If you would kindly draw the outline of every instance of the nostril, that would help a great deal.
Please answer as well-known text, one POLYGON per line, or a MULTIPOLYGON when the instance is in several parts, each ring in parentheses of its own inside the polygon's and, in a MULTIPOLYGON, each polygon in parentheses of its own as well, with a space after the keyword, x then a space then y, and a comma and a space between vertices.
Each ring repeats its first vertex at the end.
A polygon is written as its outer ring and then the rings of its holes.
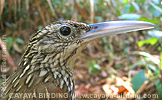
POLYGON ((98 27, 99 26, 94 26, 93 29, 97 29, 98 27))

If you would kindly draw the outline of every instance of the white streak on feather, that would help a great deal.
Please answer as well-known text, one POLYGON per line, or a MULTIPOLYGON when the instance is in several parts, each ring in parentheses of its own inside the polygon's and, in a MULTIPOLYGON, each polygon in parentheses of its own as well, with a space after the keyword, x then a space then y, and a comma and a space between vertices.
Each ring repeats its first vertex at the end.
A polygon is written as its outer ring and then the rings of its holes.
POLYGON ((47 71, 45 70, 41 70, 39 74, 39 77, 41 77, 47 74, 47 71))
POLYGON ((28 84, 30 79, 32 78, 32 75, 29 75, 27 78, 26 82, 24 83, 28 84))

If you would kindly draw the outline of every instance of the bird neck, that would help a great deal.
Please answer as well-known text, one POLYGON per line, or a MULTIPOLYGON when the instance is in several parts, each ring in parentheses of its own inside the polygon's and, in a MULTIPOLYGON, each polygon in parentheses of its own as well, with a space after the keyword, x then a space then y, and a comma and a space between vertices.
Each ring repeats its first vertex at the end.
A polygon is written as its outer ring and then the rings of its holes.
MULTIPOLYGON (((28 51, 29 48, 28 48, 23 56, 22 62, 20 63, 19 68, 23 69, 21 73, 27 73, 28 75, 33 74, 33 75, 37 75, 38 79, 40 77, 48 76, 46 75, 49 74, 52 76, 49 80, 56 84, 56 85, 62 89, 63 89, 69 93, 73 99, 75 95, 74 89, 75 90, 74 80, 73 75, 73 68, 75 60, 75 51, 71 52, 72 53, 67 53, 65 54, 64 52, 49 54, 44 54, 37 52, 32 51, 34 50, 28 51)), ((46 82, 46 79, 42 81, 46 82)))
POLYGON ((55 72, 59 72, 63 70, 68 72, 69 74, 73 75, 73 68, 76 56, 76 53, 77 49, 71 50, 73 51, 68 50, 68 53, 65 49, 65 51, 56 52, 52 53, 43 53, 34 48, 33 45, 28 45, 28 46, 24 54, 21 62, 19 66, 22 67, 22 66, 24 67, 28 67, 26 66, 30 65, 30 70, 29 70, 31 73, 37 70, 41 69, 45 69, 49 71, 54 73, 55 72))

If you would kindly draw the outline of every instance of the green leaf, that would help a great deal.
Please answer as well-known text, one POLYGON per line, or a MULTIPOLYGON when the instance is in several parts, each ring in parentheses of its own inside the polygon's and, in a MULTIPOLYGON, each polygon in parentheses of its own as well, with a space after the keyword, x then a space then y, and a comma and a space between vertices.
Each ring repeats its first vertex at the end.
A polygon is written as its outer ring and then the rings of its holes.
POLYGON ((158 39, 154 37, 153 38, 141 41, 138 42, 138 46, 140 47, 144 45, 145 44, 149 44, 153 45, 157 43, 158 41, 158 39))
POLYGON ((38 30, 41 30, 43 27, 41 24, 38 28, 38 30))
POLYGON ((121 14, 120 10, 118 9, 116 9, 116 12, 119 17, 121 14))
POLYGON ((156 4, 160 4, 160 0, 151 0, 156 4))
POLYGON ((98 22, 102 22, 103 20, 104 19, 100 16, 96 16, 96 18, 98 22))
POLYGON ((6 42, 13 42, 13 41, 12 37, 7 37, 6 40, 6 42))
POLYGON ((137 3, 143 3, 147 0, 136 0, 137 3))
POLYGON ((124 14, 118 17, 120 19, 131 20, 135 20, 140 18, 141 16, 142 15, 134 14, 124 14))
POLYGON ((144 82, 148 80, 145 76, 145 70, 142 70, 138 72, 133 78, 132 82, 133 88, 135 91, 136 92, 141 86, 144 82))
POLYGON ((149 19, 145 17, 142 17, 137 20, 150 22, 156 24, 157 24, 161 22, 162 22, 162 20, 158 19, 149 19))
POLYGON ((155 66, 151 64, 147 64, 148 67, 155 72, 157 72, 157 70, 156 66, 155 66))
POLYGON ((130 6, 130 12, 132 12, 133 13, 135 9, 134 8, 133 6, 130 6))
POLYGON ((10 53, 14 53, 13 44, 13 38, 11 37, 7 37, 6 40, 7 45, 7 49, 9 52, 10 53))
POLYGON ((148 9, 154 16, 159 17, 162 13, 162 9, 153 3, 151 2, 149 2, 149 8, 148 9))
POLYGON ((127 13, 130 9, 130 5, 124 5, 123 9, 123 13, 127 13))
POLYGON ((128 4, 129 2, 129 0, 123 0, 125 4, 128 4))
POLYGON ((94 62, 90 62, 90 66, 91 66, 89 70, 89 73, 96 73, 100 72, 101 69, 99 65, 94 62))
POLYGON ((21 44, 24 44, 24 41, 20 38, 16 38, 16 41, 21 44))
POLYGON ((160 65, 161 67, 161 71, 162 69, 162 50, 160 53, 161 57, 160 65))
POLYGON ((107 44, 107 37, 103 37, 102 40, 104 44, 107 44))
POLYGON ((159 67, 160 63, 160 59, 156 57, 155 57, 149 53, 145 52, 138 52, 138 54, 144 56, 146 61, 151 62, 158 65, 159 67))
POLYGON ((136 2, 132 1, 131 3, 138 13, 139 11, 140 13, 140 8, 136 2))
POLYGON ((162 100, 162 86, 161 82, 157 81, 155 83, 157 91, 158 91, 159 99, 160 100, 162 100))
POLYGON ((145 63, 141 61, 139 61, 129 66, 129 69, 134 69, 138 66, 145 65, 145 63))

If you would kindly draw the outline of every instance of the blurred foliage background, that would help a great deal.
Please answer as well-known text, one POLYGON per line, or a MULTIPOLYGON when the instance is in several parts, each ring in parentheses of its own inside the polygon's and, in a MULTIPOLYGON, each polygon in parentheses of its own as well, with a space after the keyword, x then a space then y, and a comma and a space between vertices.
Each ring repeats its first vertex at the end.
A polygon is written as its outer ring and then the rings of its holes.
MULTIPOLYGON (((138 20, 150 22, 155 24, 156 28, 152 30, 145 31, 141 31, 106 37, 94 42, 86 47, 88 49, 83 50, 76 62, 75 67, 76 95, 85 94, 110 94, 114 95, 133 94, 139 94, 141 97, 146 95, 147 100, 162 100, 162 0, 0 0, 0 54, 1 74, 0 83, 2 83, 2 79, 7 78, 15 69, 17 67, 23 53, 30 37, 33 33, 54 21, 63 20, 71 20, 83 22, 88 23, 94 23, 113 20, 138 20), (3 46, 6 45, 6 48, 3 46)), ((113 100, 120 99, 117 97, 113 100)), ((122 100, 129 100, 126 98, 122 100)), ((140 100, 144 99, 139 97, 140 100)), ((82 96, 77 98, 83 98, 82 96)), ((129 98, 132 100, 133 98, 129 98)))

